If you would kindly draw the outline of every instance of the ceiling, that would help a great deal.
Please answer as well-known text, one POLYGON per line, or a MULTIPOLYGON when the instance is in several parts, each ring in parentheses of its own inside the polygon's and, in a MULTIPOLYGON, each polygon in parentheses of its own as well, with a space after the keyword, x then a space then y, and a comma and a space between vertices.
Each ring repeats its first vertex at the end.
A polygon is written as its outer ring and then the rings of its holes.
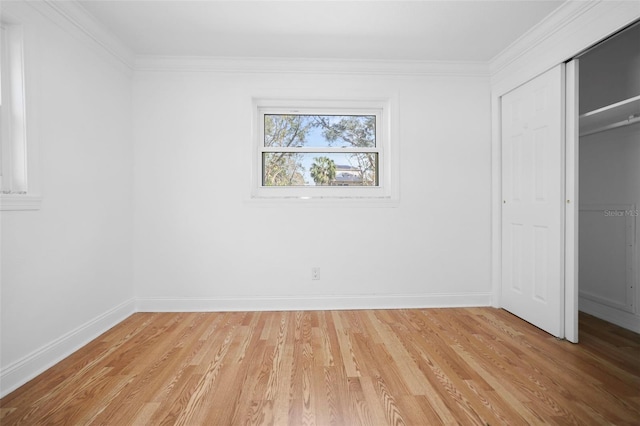
POLYGON ((152 0, 78 0, 80 4, 100 23, 138 55, 203 56, 257 58, 308 58, 382 60, 489 61, 563 3, 559 1, 502 0, 446 1, 372 1, 290 0, 286 1, 152 0))

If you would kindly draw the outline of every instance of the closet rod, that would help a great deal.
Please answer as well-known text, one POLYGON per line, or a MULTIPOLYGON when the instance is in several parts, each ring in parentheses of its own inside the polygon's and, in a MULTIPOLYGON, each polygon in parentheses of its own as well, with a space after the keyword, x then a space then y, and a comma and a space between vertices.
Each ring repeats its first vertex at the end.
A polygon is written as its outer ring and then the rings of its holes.
POLYGON ((602 132, 613 129, 630 125, 640 122, 640 115, 633 115, 628 118, 624 120, 614 123, 597 128, 583 133, 580 133, 580 137, 586 136, 602 132))

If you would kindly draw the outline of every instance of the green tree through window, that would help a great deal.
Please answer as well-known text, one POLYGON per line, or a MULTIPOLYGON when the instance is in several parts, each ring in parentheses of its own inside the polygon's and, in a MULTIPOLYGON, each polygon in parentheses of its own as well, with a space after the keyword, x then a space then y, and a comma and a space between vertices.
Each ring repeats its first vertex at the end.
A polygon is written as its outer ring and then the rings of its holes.
MULTIPOLYGON (((285 148, 304 146, 306 137, 311 125, 304 116, 288 115, 267 115, 264 122, 265 128, 265 137, 264 141, 265 147, 287 147, 285 148)), ((263 161, 263 185, 268 186, 289 186, 304 185, 303 168, 300 154, 281 152, 275 153, 265 153, 263 161)))
POLYGON ((311 177, 312 177, 316 185, 328 185, 335 180, 336 174, 336 166, 334 161, 327 157, 318 157, 315 158, 310 170, 311 177))

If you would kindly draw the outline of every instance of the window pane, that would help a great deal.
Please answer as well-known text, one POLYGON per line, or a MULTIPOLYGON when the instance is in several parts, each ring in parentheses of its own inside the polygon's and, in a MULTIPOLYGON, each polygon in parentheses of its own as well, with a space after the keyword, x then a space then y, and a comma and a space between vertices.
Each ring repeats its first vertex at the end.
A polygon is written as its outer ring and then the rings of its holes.
POLYGON ((263 154, 262 171, 263 186, 378 186, 378 153, 356 153, 352 152, 340 153, 306 153, 271 152, 263 154))
POLYGON ((372 148, 376 147, 376 115, 309 115, 287 114, 264 114, 264 147, 320 147, 347 148, 359 147, 372 148))

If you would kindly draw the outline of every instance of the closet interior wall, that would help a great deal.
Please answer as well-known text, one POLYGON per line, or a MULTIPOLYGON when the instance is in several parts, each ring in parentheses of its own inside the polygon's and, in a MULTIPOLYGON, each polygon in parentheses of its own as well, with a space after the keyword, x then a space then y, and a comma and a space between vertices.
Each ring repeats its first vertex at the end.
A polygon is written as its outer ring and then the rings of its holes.
POLYGON ((640 271, 640 256, 638 248, 640 237, 638 216, 640 207, 640 66, 640 24, 636 24, 585 53, 579 59, 579 112, 580 116, 579 163, 580 212, 579 227, 579 304, 580 310, 640 333, 640 271))

